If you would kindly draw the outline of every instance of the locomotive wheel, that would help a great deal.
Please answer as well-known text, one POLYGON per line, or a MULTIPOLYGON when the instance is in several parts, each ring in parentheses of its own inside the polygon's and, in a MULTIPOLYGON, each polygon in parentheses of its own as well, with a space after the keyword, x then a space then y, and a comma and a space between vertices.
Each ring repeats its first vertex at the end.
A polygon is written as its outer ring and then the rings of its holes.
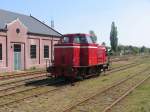
POLYGON ((93 74, 93 68, 89 68, 88 72, 88 76, 89 75, 93 74))
POLYGON ((96 75, 99 76, 101 75, 102 70, 100 66, 99 65, 96 69, 96 75))
POLYGON ((86 79, 86 73, 81 73, 81 75, 80 75, 82 79, 82 80, 86 79))

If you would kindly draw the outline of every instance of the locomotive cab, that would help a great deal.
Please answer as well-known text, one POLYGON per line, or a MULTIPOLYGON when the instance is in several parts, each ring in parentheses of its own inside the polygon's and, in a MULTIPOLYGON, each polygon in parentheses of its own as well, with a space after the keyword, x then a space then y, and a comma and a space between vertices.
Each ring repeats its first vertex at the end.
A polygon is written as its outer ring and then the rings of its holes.
POLYGON ((60 43, 55 45, 54 48, 55 53, 54 54, 54 66, 60 67, 58 68, 62 70, 55 70, 57 71, 61 71, 58 74, 66 76, 74 75, 76 69, 82 66, 88 66, 90 64, 96 64, 97 60, 93 50, 88 47, 92 44, 92 48, 97 47, 97 44, 94 43, 91 38, 90 35, 80 34, 75 34, 77 35, 71 34, 67 34, 69 35, 64 35, 64 36, 60 43))

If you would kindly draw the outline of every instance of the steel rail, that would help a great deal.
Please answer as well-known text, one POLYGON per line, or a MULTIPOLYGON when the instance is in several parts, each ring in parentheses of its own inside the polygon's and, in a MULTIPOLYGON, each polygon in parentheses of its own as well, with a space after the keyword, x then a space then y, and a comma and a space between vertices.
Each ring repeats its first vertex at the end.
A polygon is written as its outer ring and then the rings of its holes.
POLYGON ((38 80, 36 79, 41 79, 46 78, 46 75, 41 75, 39 76, 38 76, 30 78, 17 81, 5 83, 0 85, 0 86, 4 86, 9 85, 9 87, 10 86, 10 87, 3 88, 5 89, 0 89, 0 92, 5 91, 12 89, 14 89, 21 86, 25 86, 25 81, 33 81, 34 79, 38 80), (22 81, 22 84, 18 84, 16 83, 21 83, 22 81), (11 86, 13 84, 17 84, 12 86, 11 87, 10 84, 11 86))
MULTIPOLYGON (((50 92, 53 92, 61 89, 63 88, 56 88, 49 90, 45 92, 43 92, 36 94, 28 96, 18 99, 8 102, 1 104, 0 103, 0 107, 2 107, 10 105, 14 103, 16 103, 24 100, 30 98, 36 97, 41 95, 46 94, 50 92)), ((58 84, 61 82, 56 82, 50 85, 58 84)), ((23 91, 19 93, 25 92, 23 91)), ((34 87, 32 90, 35 89, 34 87)), ((62 80, 62 82, 63 82, 63 81, 62 80)), ((14 92, 14 94, 15 94, 15 93, 14 92)), ((7 95, 6 94, 6 96, 7 96, 7 95)))
POLYGON ((43 73, 48 73, 45 71, 33 71, 35 72, 30 72, 22 73, 14 74, 2 76, 0 76, 0 80, 5 80, 15 78, 29 76, 43 73))

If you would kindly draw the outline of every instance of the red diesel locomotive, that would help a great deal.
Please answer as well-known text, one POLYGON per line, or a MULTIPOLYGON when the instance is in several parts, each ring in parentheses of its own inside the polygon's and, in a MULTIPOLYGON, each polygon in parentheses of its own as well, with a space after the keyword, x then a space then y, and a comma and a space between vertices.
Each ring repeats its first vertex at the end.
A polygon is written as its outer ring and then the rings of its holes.
POLYGON ((106 48, 105 46, 99 45, 93 42, 90 34, 67 34, 65 35, 64 35, 59 44, 55 44, 54 47, 54 60, 52 66, 49 66, 47 69, 48 72, 51 73, 51 76, 58 77, 64 77, 75 78, 79 76, 83 77, 84 79, 86 76, 93 75, 99 75, 102 70, 105 71, 105 69, 108 69, 109 63, 109 61, 106 48))

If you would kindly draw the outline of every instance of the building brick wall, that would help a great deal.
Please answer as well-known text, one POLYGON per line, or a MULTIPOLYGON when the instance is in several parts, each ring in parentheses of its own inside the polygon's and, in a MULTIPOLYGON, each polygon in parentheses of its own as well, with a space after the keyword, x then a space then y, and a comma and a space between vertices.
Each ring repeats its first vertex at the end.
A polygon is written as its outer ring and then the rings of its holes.
POLYGON ((28 31, 27 27, 23 24, 21 22, 19 19, 15 19, 17 20, 10 22, 12 23, 7 24, 7 27, 8 31, 4 32, 0 32, 0 43, 2 43, 3 49, 3 59, 4 60, 0 61, 0 72, 9 72, 14 71, 14 44, 20 44, 21 46, 21 66, 22 70, 32 68, 30 67, 34 67, 45 68, 46 66, 46 60, 52 60, 52 54, 50 53, 53 53, 53 45, 57 43, 58 42, 60 38, 56 37, 48 36, 50 37, 38 35, 32 35, 27 33, 28 31), (30 54, 30 45, 36 45, 36 59, 31 59, 30 54), (47 59, 44 58, 44 45, 49 45, 49 58, 47 59), (19 33, 15 30, 19 29, 19 33))

